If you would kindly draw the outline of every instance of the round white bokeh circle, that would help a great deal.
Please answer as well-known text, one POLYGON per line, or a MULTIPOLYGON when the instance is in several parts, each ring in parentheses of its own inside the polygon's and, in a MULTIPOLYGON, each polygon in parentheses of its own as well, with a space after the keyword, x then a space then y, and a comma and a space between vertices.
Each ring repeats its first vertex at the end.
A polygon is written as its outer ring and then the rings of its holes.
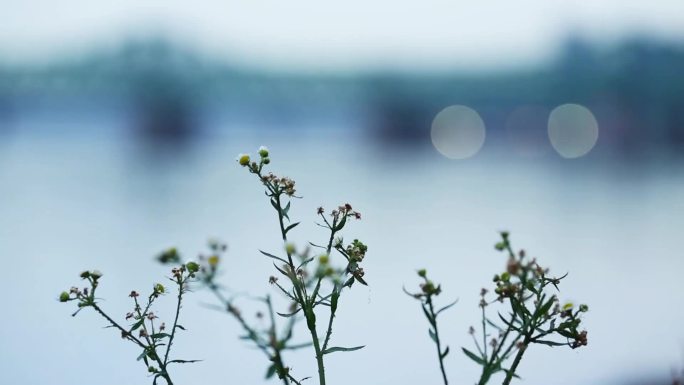
POLYGON ((586 107, 576 104, 564 104, 557 107, 550 113, 548 121, 548 135, 552 146, 563 158, 578 158, 587 154, 597 143, 599 130, 598 123, 592 112, 586 107))
POLYGON ((434 146, 441 154, 450 159, 465 159, 474 156, 480 150, 484 143, 486 134, 485 125, 479 114, 474 110, 466 106, 460 105, 453 105, 443 109, 437 114, 433 120, 431 128, 431 139, 434 146))

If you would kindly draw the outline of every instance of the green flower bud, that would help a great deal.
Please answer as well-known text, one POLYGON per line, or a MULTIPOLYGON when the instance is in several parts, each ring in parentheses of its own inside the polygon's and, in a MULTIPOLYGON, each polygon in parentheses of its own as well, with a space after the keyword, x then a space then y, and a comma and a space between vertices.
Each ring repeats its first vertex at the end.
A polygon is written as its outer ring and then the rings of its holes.
POLYGON ((187 268, 190 273, 194 273, 198 272, 200 267, 198 266, 200 265, 195 262, 188 262, 186 265, 187 268))
POLYGON ((497 274, 493 277, 493 282, 496 282, 500 281, 501 277, 497 274))
POLYGON ((263 146, 261 146, 258 151, 259 155, 263 158, 267 158, 269 154, 269 151, 267 147, 263 146))
POLYGON ((154 285, 154 290, 156 293, 163 294, 165 292, 165 288, 162 284, 158 283, 154 285))
POLYGON ((211 268, 215 268, 218 264, 220 260, 220 259, 218 255, 213 255, 208 258, 208 263, 211 268))
POLYGON ((98 270, 94 270, 90 272, 90 276, 95 280, 99 279, 103 274, 98 270))
POLYGON ((175 263, 173 264, 180 262, 180 257, 176 248, 172 247, 160 254, 157 258, 157 260, 164 264, 171 263, 175 263))
POLYGON ((588 305, 584 304, 582 304, 579 306, 579 310, 582 312, 587 312, 589 310, 588 305))
POLYGON ((68 292, 65 291, 61 293, 59 297, 60 302, 67 302, 70 298, 70 296, 68 292))
POLYGON ((505 248, 506 247, 504 242, 499 242, 495 244, 495 249, 499 251, 503 251, 505 248))
POLYGON ((507 272, 505 272, 501 274, 501 280, 507 282, 510 280, 510 274, 507 272))
POLYGON ((238 158, 238 161, 241 166, 248 166, 250 162, 250 156, 247 154, 240 154, 238 158))
POLYGON ((285 249, 288 255, 290 255, 295 254, 296 250, 295 245, 291 243, 287 243, 285 247, 285 249))
POLYGON ((266 157, 267 158, 263 158, 263 163, 267 165, 270 164, 270 158, 266 157))
POLYGON ((86 279, 90 277, 90 272, 88 271, 83 271, 80 275, 81 278, 86 279))
POLYGON ((426 276, 426 269, 421 269, 417 271, 418 275, 419 276, 425 278, 426 276))
POLYGON ((319 257, 319 262, 323 265, 325 265, 329 263, 329 256, 325 254, 324 254, 319 257))

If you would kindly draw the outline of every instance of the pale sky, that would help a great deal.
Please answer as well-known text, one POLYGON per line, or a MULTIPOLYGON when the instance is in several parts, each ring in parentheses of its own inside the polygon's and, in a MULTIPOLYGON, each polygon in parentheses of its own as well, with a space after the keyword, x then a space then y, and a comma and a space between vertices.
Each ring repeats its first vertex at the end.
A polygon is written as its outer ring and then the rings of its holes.
POLYGON ((56 54, 74 54, 94 47, 120 43, 126 37, 162 33, 211 53, 254 65, 267 67, 339 69, 424 66, 438 68, 512 65, 533 62, 552 56, 559 43, 572 32, 606 43, 639 33, 679 41, 684 40, 684 2, 680 0, 425 0, 420 1, 382 0, 347 0, 340 2, 313 0, 251 0, 247 1, 121 0, 108 2, 85 0, 32 0, 16 1, 0 0, 0 59, 7 62, 49 58, 56 54))

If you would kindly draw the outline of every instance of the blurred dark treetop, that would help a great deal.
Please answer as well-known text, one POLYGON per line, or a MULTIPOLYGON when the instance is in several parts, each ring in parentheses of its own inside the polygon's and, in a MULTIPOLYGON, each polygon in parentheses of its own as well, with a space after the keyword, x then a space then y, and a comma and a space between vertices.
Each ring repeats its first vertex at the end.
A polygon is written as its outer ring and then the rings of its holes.
POLYGON ((283 73, 230 65, 160 39, 130 42, 111 52, 100 51, 71 60, 39 65, 12 66, 0 63, 0 135, 8 132, 8 122, 28 111, 101 111, 133 117, 132 132, 145 138, 183 141, 199 135, 215 120, 259 127, 278 125, 292 127, 333 121, 348 127, 358 127, 362 135, 407 146, 428 146, 430 122, 438 111, 451 104, 464 104, 476 109, 487 123, 488 133, 499 136, 509 115, 517 107, 531 105, 549 109, 564 103, 579 103, 593 110, 600 124, 602 147, 596 150, 623 157, 654 151, 675 153, 684 146, 684 56, 684 46, 642 39, 633 39, 601 50, 579 39, 568 40, 559 56, 551 63, 525 69, 488 73, 380 72, 325 74, 283 73))

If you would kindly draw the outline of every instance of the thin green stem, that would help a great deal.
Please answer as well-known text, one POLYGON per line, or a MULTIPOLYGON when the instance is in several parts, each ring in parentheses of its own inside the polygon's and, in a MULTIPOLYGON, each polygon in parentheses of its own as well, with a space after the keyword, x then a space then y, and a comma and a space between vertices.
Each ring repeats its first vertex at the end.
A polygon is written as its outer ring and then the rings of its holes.
MULTIPOLYGON (((313 313, 313 304, 315 301, 315 296, 309 305, 306 296, 296 283, 294 286, 298 301, 303 310, 308 326, 310 330, 313 344, 315 350, 319 376, 319 385, 325 385, 325 371, 322 352, 320 348, 320 343, 316 331, 315 316, 313 313)), ((285 229, 283 210, 280 198, 281 192, 276 186, 274 187, 267 183, 267 187, 271 193, 275 203, 276 209, 278 212, 279 225, 283 241, 287 243, 287 233, 285 229)), ((295 275, 294 282, 296 279, 297 271, 292 260, 292 256, 288 249, 287 253, 289 265, 291 269, 291 273, 295 275)), ((260 178, 262 176, 258 174, 260 178)))
POLYGON ((272 348, 274 352, 273 361, 278 373, 282 380, 285 385, 289 385, 288 378, 290 374, 284 375, 283 374, 287 373, 283 364, 281 352, 278 346, 278 340, 277 336, 275 316, 272 304, 269 295, 265 299, 269 313, 271 324, 270 331, 269 331, 271 342, 272 348))
MULTIPOLYGON (((336 306, 331 306, 326 334, 323 346, 324 351, 327 347, 332 334, 332 329, 335 317, 336 310, 336 306)), ((336 233, 337 219, 333 219, 332 226, 326 221, 331 231, 326 251, 327 254, 330 255, 332 248, 332 244, 336 233)), ((342 289, 340 286, 339 290, 336 284, 333 289, 332 296, 335 296, 335 304, 339 299, 342 289)), ((320 284, 320 278, 319 281, 320 284)))
MULTIPOLYGON (((500 365, 503 360, 507 356, 509 352, 512 348, 519 337, 515 339, 504 353, 504 354, 499 357, 499 353, 504 345, 507 338, 512 330, 510 326, 509 326, 504 333, 500 341, 497 345, 488 361, 483 367, 483 371, 477 385, 485 385, 488 381, 491 375, 491 371, 494 366, 500 365)), ((511 317, 510 324, 513 324, 517 318, 515 312, 511 317)))
POLYGON ((184 290, 185 279, 179 278, 177 279, 178 287, 177 303, 176 310, 173 325, 166 350, 163 363, 165 367, 168 362, 168 360, 172 344, 174 340, 178 323, 182 302, 182 297, 184 290))
MULTIPOLYGON (((113 326, 121 331, 124 336, 128 339, 133 342, 137 345, 145 350, 147 350, 151 344, 149 346, 145 344, 135 337, 106 314, 97 304, 93 302, 90 306, 98 313, 104 318, 113 326)), ((164 378, 168 385, 174 385, 168 373, 164 364, 155 352, 154 359, 160 367, 160 376, 164 378)))
MULTIPOLYGON (((487 340, 486 342, 487 335, 486 330, 486 323, 485 306, 481 306, 482 316, 482 339, 484 352, 484 356, 487 357, 487 340)), ((484 302, 484 297, 483 299, 483 305, 487 305, 484 302)))
POLYGON ((317 361, 319 378, 319 385, 325 385, 326 382, 325 377, 325 370, 324 366, 323 355, 317 334, 316 335, 315 322, 312 327, 309 328, 310 330, 317 361))
POLYGON ((138 345, 139 347, 146 348, 146 346, 140 340, 135 337, 107 315, 97 304, 93 303, 91 306, 104 318, 113 326, 121 331, 124 336, 128 339, 138 345))
POLYGON ((436 318, 437 316, 434 311, 434 309, 432 301, 431 296, 428 296, 426 301, 428 305, 430 314, 432 318, 433 322, 432 321, 432 326, 434 330, 435 342, 437 350, 439 360, 440 368, 444 384, 444 385, 448 385, 448 381, 447 376, 445 370, 443 359, 444 359, 443 354, 441 348, 441 341, 440 341, 436 318))
POLYGON ((532 331, 530 334, 526 335, 524 340, 515 357, 513 363, 507 372, 506 376, 502 385, 509 385, 513 377, 518 366, 521 361, 525 351, 530 341, 532 331))
POLYGON ((332 333, 332 328, 335 316, 335 311, 334 312, 331 308, 331 311, 328 323, 325 339, 324 338, 323 350, 327 349, 328 344, 330 340, 332 333))

